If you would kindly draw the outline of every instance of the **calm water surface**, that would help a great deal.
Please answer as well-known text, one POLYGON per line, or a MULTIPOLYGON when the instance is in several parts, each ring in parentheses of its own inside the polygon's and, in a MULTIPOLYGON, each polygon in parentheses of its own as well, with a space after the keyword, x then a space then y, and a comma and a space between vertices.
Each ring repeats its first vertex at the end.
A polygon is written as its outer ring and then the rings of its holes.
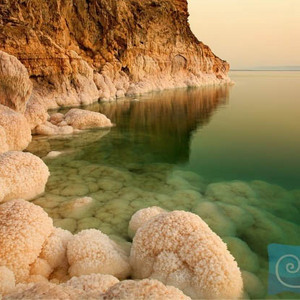
MULTIPOLYGON (((278 243, 299 245, 300 163, 300 72, 231 72, 231 78, 237 83, 230 87, 214 87, 171 90, 116 102, 90 105, 87 109, 102 112, 117 125, 110 130, 91 130, 69 137, 36 137, 28 149, 43 158, 50 151, 63 151, 62 155, 54 159, 45 159, 51 173, 45 194, 32 201, 44 208, 54 220, 55 225, 77 232, 86 228, 98 228, 107 234, 120 236, 128 240, 127 231, 128 222, 132 214, 140 208, 156 205, 172 210, 183 209, 196 213, 204 219, 214 231, 223 238, 242 269, 252 273, 262 282, 262 292, 250 297, 266 297, 268 269, 267 246, 271 243, 278 243), (90 206, 79 209, 72 201, 81 196, 90 196, 95 200, 90 206)), ((282 298, 298 298, 290 294, 283 294, 282 298)))

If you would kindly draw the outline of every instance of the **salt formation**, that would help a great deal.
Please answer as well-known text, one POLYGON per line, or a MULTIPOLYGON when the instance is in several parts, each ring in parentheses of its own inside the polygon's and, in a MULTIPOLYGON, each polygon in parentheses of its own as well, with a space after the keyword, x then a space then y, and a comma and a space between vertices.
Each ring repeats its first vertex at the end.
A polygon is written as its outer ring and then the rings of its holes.
POLYGON ((89 297, 93 297, 93 295, 96 299, 101 293, 105 293, 108 289, 118 283, 119 281, 117 278, 111 275, 96 274, 92 274, 88 275, 83 275, 79 277, 74 276, 69 280, 65 283, 61 285, 74 288, 82 290, 88 293, 89 297))
POLYGON ((5 129, 1 126, 0 127, 0 153, 6 152, 10 149, 9 148, 7 141, 6 133, 5 129))
POLYGON ((104 115, 97 112, 87 111, 79 109, 71 109, 66 113, 65 118, 64 118, 68 125, 72 126, 73 128, 80 129, 84 129, 100 127, 111 127, 112 125, 111 121, 104 115))
POLYGON ((96 112, 88 111, 80 109, 71 109, 64 115, 61 113, 55 113, 50 116, 49 120, 42 123, 35 127, 33 133, 41 135, 49 135, 47 136, 56 135, 60 135, 71 134, 80 130, 94 128, 109 128, 113 126, 110 120, 104 115, 100 113, 96 112))
POLYGON ((12 271, 13 271, 16 278, 16 282, 26 281, 29 275, 30 270, 30 266, 38 256, 42 248, 43 244, 50 234, 53 228, 52 221, 43 210, 43 209, 28 202, 23 200, 13 200, 0 206, 0 265, 8 267, 12 271))
POLYGON ((7 106, 16 111, 23 113, 25 110, 27 102, 31 94, 32 88, 32 84, 29 78, 28 72, 24 65, 15 57, 4 52, 0 50, 0 104, 7 106))
POLYGON ((49 174, 48 168, 41 159, 30 153, 12 151, 0 154, 0 202, 18 198, 22 198, 26 200, 30 199, 44 192, 45 187, 49 174))
POLYGON ((37 126, 34 131, 35 134, 44 135, 50 135, 48 136, 55 135, 73 134, 73 129, 72 127, 67 125, 68 124, 62 124, 61 126, 52 124, 51 122, 46 121, 46 122, 37 126))
POLYGON ((140 281, 126 280, 114 285, 103 295, 105 299, 109 300, 120 299, 144 299, 159 300, 163 299, 168 300, 172 300, 176 299, 181 300, 187 300, 191 298, 185 295, 178 289, 172 286, 167 286, 156 280, 145 279, 140 281))
POLYGON ((130 268, 126 254, 124 250, 114 242, 106 235, 94 229, 82 231, 76 235, 74 237, 68 244, 67 249, 67 256, 70 267, 69 272, 71 276, 75 276, 86 275, 94 273, 98 273, 112 275, 120 279, 126 278, 130 273, 130 268))
POLYGON ((7 107, 0 104, 0 128, 2 128, 0 138, 0 142, 2 138, 2 141, 6 143, 6 147, 3 149, 14 150, 24 150, 28 145, 32 139, 31 135, 31 131, 30 127, 25 118, 22 114, 15 111, 7 107), (6 139, 4 137, 3 129, 5 133, 6 139))
POLYGON ((133 238, 133 237, 138 229, 139 228, 149 220, 154 217, 164 212, 166 212, 165 210, 159 207, 154 206, 154 207, 145 208, 138 211, 132 216, 129 223, 128 232, 129 237, 133 238))
MULTIPOLYGON (((245 297, 255 297, 266 294, 267 287, 268 265, 266 248, 269 243, 276 242, 299 245, 299 229, 297 216, 300 194, 298 190, 291 191, 259 181, 208 182, 196 174, 176 169, 173 164, 150 163, 154 158, 144 151, 139 151, 138 156, 123 144, 122 151, 110 151, 116 140, 107 139, 106 143, 97 142, 99 132, 89 131, 82 134, 74 135, 72 140, 67 138, 52 139, 37 138, 31 149, 43 157, 51 151, 65 151, 70 154, 47 160, 51 173, 45 194, 32 201, 45 208, 54 221, 55 226, 67 229, 74 233, 91 228, 98 229, 111 237, 116 236, 129 240, 128 224, 135 213, 144 208, 155 206, 167 210, 181 210, 190 211, 200 216, 228 245, 228 249, 235 258, 242 272, 245 290, 245 297), (75 200, 87 197, 94 199, 90 202, 95 209, 90 209, 83 204, 82 211, 78 210, 75 200)), ((66 281, 68 277, 62 277, 62 281, 66 281)), ((142 226, 147 222, 140 221, 142 226)))
POLYGON ((3 300, 21 300, 25 299, 36 300, 48 299, 63 300, 79 300, 84 299, 85 293, 82 291, 71 287, 67 287, 55 284, 48 282, 40 282, 36 283, 23 284, 18 285, 16 289, 11 292, 3 297, 3 300))
POLYGON ((12 291, 15 287, 15 278, 14 274, 11 270, 4 266, 0 266, 0 297, 1 299, 1 294, 6 294, 12 291))
POLYGON ((33 275, 40 275, 48 279, 51 273, 55 270, 59 269, 60 273, 66 275, 62 277, 66 278, 68 271, 68 267, 66 252, 68 242, 73 238, 73 235, 68 231, 58 228, 54 228, 51 234, 47 239, 43 246, 38 258, 31 267, 30 273, 33 275))
POLYGON ((236 262, 227 249, 226 245, 198 216, 191 213, 178 211, 167 213, 163 213, 149 220, 146 224, 139 228, 133 240, 130 257, 130 262, 133 269, 133 276, 136 278, 145 278, 150 277, 161 281, 166 284, 175 286, 193 298, 218 298, 229 299, 238 298, 242 295, 243 284, 241 274, 236 262))
POLYGON ((43 105, 39 103, 39 101, 35 99, 34 95, 33 95, 27 104, 26 109, 24 115, 31 129, 32 130, 38 126, 46 122, 49 117, 49 116, 46 110, 43 105))

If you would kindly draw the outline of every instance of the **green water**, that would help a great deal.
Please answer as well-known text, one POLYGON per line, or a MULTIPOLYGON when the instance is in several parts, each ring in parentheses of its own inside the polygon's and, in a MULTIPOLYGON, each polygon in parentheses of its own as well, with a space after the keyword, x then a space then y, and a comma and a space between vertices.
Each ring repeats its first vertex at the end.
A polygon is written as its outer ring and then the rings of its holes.
MULTIPOLYGON (((76 232, 88 228, 98 228, 107 234, 129 239, 127 232, 128 222, 132 214, 140 208, 156 205, 169 210, 180 209, 194 212, 204 219, 208 224, 226 243, 242 269, 252 273, 262 282, 256 287, 257 294, 249 292, 251 298, 266 297, 268 269, 267 246, 271 243, 299 245, 300 197, 300 72, 231 72, 231 78, 237 83, 230 87, 214 87, 172 90, 114 102, 90 105, 87 109, 102 112, 117 125, 109 130, 91 130, 70 136, 58 137, 35 137, 28 150, 43 158, 51 151, 62 151, 61 155, 54 159, 44 158, 51 173, 46 189, 46 193, 32 201, 44 208, 54 220, 55 225, 76 232), (82 204, 73 200, 89 195, 94 201, 82 204)), ((281 298, 298 298, 291 294, 282 294, 281 298)))

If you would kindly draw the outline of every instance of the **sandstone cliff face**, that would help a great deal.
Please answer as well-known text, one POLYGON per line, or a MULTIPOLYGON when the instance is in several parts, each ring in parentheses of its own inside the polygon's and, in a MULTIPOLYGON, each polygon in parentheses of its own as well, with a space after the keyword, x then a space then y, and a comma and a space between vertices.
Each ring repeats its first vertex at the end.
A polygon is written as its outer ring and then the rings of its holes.
POLYGON ((227 75, 229 64, 215 56, 209 48, 197 40, 189 28, 187 0, 53 0, 43 1, 37 0, 21 1, 0 0, 0 49, 16 57, 25 65, 34 84, 34 95, 36 99, 42 99, 46 108, 90 103, 100 98, 105 99, 167 88, 186 86, 195 86, 210 83, 220 83, 229 81, 227 75))

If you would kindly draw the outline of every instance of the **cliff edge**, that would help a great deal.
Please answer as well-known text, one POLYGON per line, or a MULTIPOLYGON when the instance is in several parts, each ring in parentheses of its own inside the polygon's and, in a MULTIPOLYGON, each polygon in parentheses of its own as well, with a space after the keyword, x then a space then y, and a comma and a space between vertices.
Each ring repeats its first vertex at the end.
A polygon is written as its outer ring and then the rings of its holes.
POLYGON ((26 67, 33 85, 32 101, 39 101, 46 109, 61 106, 88 104, 99 99, 109 99, 131 94, 137 94, 153 90, 159 90, 167 88, 224 83, 229 81, 227 75, 229 64, 215 56, 209 47, 198 41, 191 31, 188 22, 188 8, 186 0, 51 0, 44 1, 36 0, 25 1, 20 0, 0 0, 0 50, 18 58, 26 67))

